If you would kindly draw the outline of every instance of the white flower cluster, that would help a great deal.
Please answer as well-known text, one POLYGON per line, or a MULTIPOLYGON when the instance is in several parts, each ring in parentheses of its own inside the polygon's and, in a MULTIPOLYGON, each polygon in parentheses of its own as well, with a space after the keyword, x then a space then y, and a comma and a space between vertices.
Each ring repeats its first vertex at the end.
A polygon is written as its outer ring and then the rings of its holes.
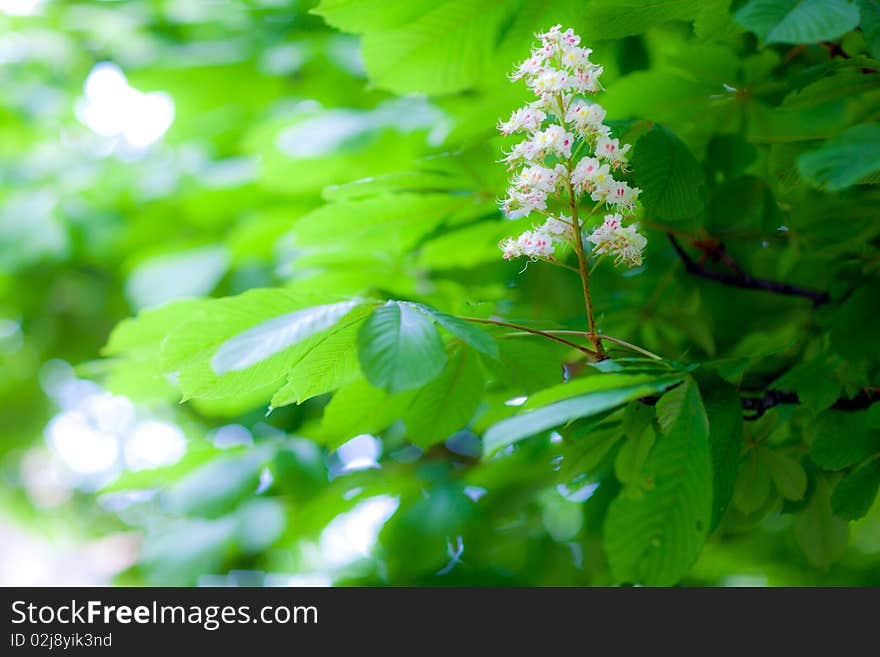
POLYGON ((499 123, 498 128, 503 135, 522 133, 525 137, 501 160, 514 170, 506 198, 501 201, 501 209, 510 218, 526 217, 535 211, 548 217, 546 222, 500 244, 505 258, 553 259, 556 248, 576 238, 583 225, 574 226, 572 220, 561 216, 548 206, 548 199, 570 195, 565 204, 577 203, 581 196, 589 196, 595 204, 605 204, 619 220, 604 223, 586 238, 598 254, 612 253, 616 262, 634 266, 641 263, 641 252, 645 243, 635 224, 623 227, 622 216, 633 214, 640 190, 614 178, 614 171, 626 171, 629 146, 610 136, 603 107, 579 97, 599 91, 602 67, 590 62, 591 49, 580 47, 580 37, 570 29, 564 31, 558 25, 537 36, 541 42, 510 77, 514 81, 523 79, 536 96, 536 100, 513 112, 508 121, 499 123))
POLYGON ((619 214, 610 214, 605 216, 604 222, 585 238, 593 244, 597 255, 612 254, 615 259, 615 264, 625 263, 634 266, 640 265, 642 261, 642 252, 647 242, 646 238, 637 232, 637 227, 634 223, 625 227, 622 222, 624 218, 619 214))
POLYGON ((560 214, 560 218, 548 217, 544 224, 532 230, 527 230, 517 238, 509 238, 502 241, 500 245, 505 259, 511 259, 524 256, 533 259, 554 257, 556 246, 567 243, 575 235, 571 218, 560 214))

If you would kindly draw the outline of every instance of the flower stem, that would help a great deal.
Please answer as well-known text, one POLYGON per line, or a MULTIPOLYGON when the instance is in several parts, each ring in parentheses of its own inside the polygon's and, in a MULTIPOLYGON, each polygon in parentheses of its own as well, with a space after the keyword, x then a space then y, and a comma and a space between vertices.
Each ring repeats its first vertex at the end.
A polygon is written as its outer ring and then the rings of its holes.
POLYGON ((541 261, 553 265, 572 271, 579 274, 579 269, 558 260, 546 258, 541 258, 541 261))
MULTIPOLYGON (((589 338, 600 358, 605 359, 606 355, 597 331, 593 311, 590 289, 590 273, 588 268, 582 234, 582 226, 578 217, 578 211, 577 198, 571 181, 573 168, 572 157, 569 157, 565 165, 567 173, 567 183, 569 198, 569 204, 575 235, 573 241, 578 260, 578 266, 581 282, 589 330, 589 338)), ((565 119, 565 109, 561 94, 557 98, 561 111, 560 122, 564 130, 568 131, 565 119)))
MULTIPOLYGON (((590 289, 590 275, 585 254, 581 230, 576 231, 574 243, 575 250, 577 255, 579 271, 582 285, 582 289, 587 317, 591 342, 595 345, 596 351, 604 356, 604 350, 602 346, 601 341, 597 336, 597 331, 593 311, 590 289)), ((570 206, 573 218, 577 221, 577 206, 570 183, 569 184, 571 197, 570 206)))

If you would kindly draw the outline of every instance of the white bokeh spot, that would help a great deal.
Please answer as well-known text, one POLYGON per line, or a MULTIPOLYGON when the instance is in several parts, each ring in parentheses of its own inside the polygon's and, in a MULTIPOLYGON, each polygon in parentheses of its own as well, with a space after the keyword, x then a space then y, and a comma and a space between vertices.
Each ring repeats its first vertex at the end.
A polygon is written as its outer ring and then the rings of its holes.
POLYGON ((93 67, 84 84, 84 94, 75 107, 78 119, 97 134, 104 137, 118 139, 132 150, 144 150, 162 138, 173 122, 175 114, 174 102, 168 94, 160 91, 145 93, 130 86, 123 71, 113 63, 101 62, 93 67))
POLYGON ((139 423, 126 440, 124 452, 127 467, 132 470, 145 470, 174 464, 182 458, 186 451, 186 440, 180 428, 173 424, 152 420, 139 423))

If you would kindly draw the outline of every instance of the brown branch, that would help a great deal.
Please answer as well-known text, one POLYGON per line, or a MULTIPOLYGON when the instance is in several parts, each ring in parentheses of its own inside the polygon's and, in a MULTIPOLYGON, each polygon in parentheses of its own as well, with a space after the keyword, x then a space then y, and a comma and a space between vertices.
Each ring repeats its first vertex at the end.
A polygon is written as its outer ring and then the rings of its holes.
POLYGON ((675 237, 671 234, 667 234, 668 238, 684 265, 688 273, 729 286, 763 291, 782 295, 803 297, 811 299, 816 307, 829 302, 830 298, 828 293, 752 276, 744 272, 734 273, 719 272, 711 270, 696 262, 683 248, 675 237))
POLYGON ((840 58, 843 59, 852 59, 843 49, 840 43, 825 41, 820 41, 819 46, 826 50, 830 59, 840 58))
POLYGON ((723 243, 711 237, 705 238, 693 239, 692 244, 703 252, 703 256, 697 264, 703 265, 706 257, 710 258, 715 262, 722 262, 738 276, 743 276, 745 273, 727 251, 723 243))
MULTIPOLYGON (((662 357, 639 346, 615 337, 604 334, 598 334, 597 336, 600 340, 612 342, 649 357, 655 360, 664 361, 662 357)), ((560 329, 548 329, 543 332, 554 335, 578 335, 592 340, 593 335, 588 332, 574 330, 560 329)), ((512 337, 522 335, 522 332, 518 333, 513 333, 507 334, 512 337)))
POLYGON ((586 347, 577 344, 553 334, 547 332, 522 325, 499 320, 468 317, 460 316, 459 319, 474 323, 492 325, 509 328, 539 336, 565 345, 577 350, 593 359, 600 360, 600 355, 596 352, 586 347))

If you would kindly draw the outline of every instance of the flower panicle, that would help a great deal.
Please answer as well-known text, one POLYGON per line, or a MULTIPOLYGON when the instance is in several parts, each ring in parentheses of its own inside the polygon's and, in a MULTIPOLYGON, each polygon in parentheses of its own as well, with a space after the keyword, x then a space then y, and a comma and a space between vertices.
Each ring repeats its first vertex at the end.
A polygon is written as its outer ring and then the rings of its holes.
POLYGON ((610 210, 604 223, 584 237, 596 254, 612 254, 616 263, 632 267, 641 264, 641 254, 647 240, 638 233, 636 224, 624 225, 624 220, 635 213, 641 190, 614 176, 628 171, 629 144, 621 144, 605 122, 606 112, 602 106, 587 98, 601 91, 602 66, 590 61, 592 50, 581 46, 581 38, 572 30, 556 25, 536 35, 539 42, 509 76, 512 82, 522 81, 536 95, 534 100, 513 111, 508 120, 498 122, 498 130, 504 135, 522 135, 522 139, 506 152, 501 160, 512 173, 507 195, 500 203, 502 211, 510 219, 528 217, 535 211, 548 217, 544 224, 500 243, 504 258, 554 259, 556 249, 576 238, 584 225, 551 211, 552 198, 562 201, 566 194, 586 197, 610 210))

